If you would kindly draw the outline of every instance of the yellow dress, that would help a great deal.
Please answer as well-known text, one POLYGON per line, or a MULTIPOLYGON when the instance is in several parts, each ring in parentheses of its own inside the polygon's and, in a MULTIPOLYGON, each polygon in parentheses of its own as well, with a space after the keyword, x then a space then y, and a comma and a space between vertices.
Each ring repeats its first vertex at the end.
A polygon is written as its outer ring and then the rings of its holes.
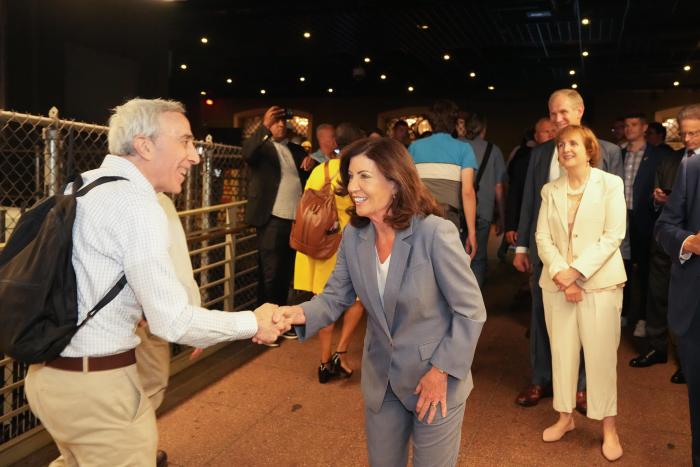
MULTIPOLYGON (((321 293, 335 266, 336 260, 336 255, 324 260, 314 259, 297 251, 295 260, 294 277, 294 289, 313 292, 315 294, 321 293)), ((339 222, 342 230, 349 221, 349 216, 346 211, 352 204, 350 197, 346 196, 341 197, 336 195, 335 198, 339 222)), ((305 189, 321 189, 325 182, 323 163, 314 168, 306 184, 305 189)), ((338 187, 339 179, 340 159, 333 159, 325 163, 329 165, 329 175, 331 179, 331 184, 334 190, 338 187)))

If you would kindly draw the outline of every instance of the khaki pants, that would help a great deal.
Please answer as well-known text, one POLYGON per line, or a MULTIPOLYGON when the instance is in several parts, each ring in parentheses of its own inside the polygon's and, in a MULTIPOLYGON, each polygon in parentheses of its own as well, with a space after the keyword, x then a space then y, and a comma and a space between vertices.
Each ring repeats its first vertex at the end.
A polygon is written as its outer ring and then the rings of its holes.
POLYGON ((138 374, 145 393, 149 398, 154 411, 157 411, 163 400, 168 383, 170 368, 170 344, 166 341, 150 333, 149 325, 137 327, 136 334, 141 340, 141 344, 136 347, 136 355, 138 374))
POLYGON ((620 338, 620 318, 622 306, 623 288, 615 289, 589 293, 583 293, 583 301, 576 303, 567 302, 563 292, 552 292, 543 290, 543 298, 546 324, 551 346, 553 385, 554 397, 553 406, 556 411, 571 413, 576 405, 575 398, 578 377, 580 349, 583 347, 587 385, 587 417, 601 421, 605 417, 617 415, 617 376, 616 372, 617 354, 620 338))
POLYGON ((38 364, 31 365, 25 380, 25 390, 31 409, 39 418, 56 443, 61 455, 50 466, 136 466, 151 467, 155 466, 158 436, 154 411, 141 385, 136 365, 106 371, 86 372, 65 371, 38 364))

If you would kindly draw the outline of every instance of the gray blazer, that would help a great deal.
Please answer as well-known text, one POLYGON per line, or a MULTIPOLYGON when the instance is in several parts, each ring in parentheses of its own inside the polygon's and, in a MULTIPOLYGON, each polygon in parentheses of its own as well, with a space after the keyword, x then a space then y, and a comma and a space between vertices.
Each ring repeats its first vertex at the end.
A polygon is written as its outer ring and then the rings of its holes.
POLYGON ((389 382, 396 395, 407 409, 415 410, 418 397, 413 393, 421 377, 433 366, 448 372, 447 406, 454 407, 465 401, 473 386, 470 370, 479 336, 486 318, 484 302, 456 228, 450 221, 432 215, 425 217, 414 216, 408 229, 396 232, 384 294, 384 307, 381 303, 377 283, 375 230, 371 223, 363 228, 346 227, 338 254, 335 268, 323 292, 302 305, 307 323, 296 328, 302 342, 337 319, 359 297, 368 312, 367 329, 364 344, 362 370, 362 391, 366 406, 375 413, 380 410, 389 382))
MULTIPOLYGON (((530 259, 533 264, 537 264, 541 262, 538 254, 535 234, 541 202, 541 191, 544 185, 549 182, 549 170, 555 147, 555 141, 551 140, 532 149, 525 182, 518 228, 518 238, 517 245, 529 248, 530 259)), ((624 177, 624 167, 620 148, 616 145, 604 140, 598 140, 601 153, 601 159, 598 168, 622 178, 624 177)))

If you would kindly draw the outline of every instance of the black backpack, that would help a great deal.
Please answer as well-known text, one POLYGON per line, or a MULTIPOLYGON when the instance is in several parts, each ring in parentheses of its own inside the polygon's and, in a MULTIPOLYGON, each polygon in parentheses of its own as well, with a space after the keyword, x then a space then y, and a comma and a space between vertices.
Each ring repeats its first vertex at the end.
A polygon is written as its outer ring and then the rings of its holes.
POLYGON ((101 177, 82 188, 82 179, 79 175, 74 182, 72 194, 59 194, 46 198, 22 215, 0 256, 0 352, 25 363, 35 363, 52 360, 58 356, 69 343, 76 332, 98 311, 116 297, 127 282, 124 275, 88 314, 79 325, 76 276, 72 263, 72 231, 76 213, 77 198, 84 195, 96 186, 125 178, 116 176, 101 177))

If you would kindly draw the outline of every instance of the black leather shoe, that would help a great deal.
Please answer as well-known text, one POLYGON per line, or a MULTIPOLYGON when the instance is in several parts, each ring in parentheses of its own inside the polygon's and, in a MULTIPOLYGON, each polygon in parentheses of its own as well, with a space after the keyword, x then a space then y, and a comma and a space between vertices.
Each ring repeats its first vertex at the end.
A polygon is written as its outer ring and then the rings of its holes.
POLYGON ((168 463, 168 457, 166 452, 162 450, 158 450, 157 452, 156 461, 156 466, 159 467, 167 467, 168 463))
POLYGON ((630 360, 629 364, 631 367, 638 368, 648 367, 653 365, 667 362, 667 355, 662 353, 655 350, 650 350, 647 354, 638 356, 630 360))
POLYGON ((686 379, 685 379, 683 371, 679 368, 672 376, 670 380, 672 384, 686 384, 686 379))
POLYGON ((318 369, 318 378, 320 384, 324 384, 328 382, 332 378, 333 374, 331 370, 330 362, 321 363, 318 369))

